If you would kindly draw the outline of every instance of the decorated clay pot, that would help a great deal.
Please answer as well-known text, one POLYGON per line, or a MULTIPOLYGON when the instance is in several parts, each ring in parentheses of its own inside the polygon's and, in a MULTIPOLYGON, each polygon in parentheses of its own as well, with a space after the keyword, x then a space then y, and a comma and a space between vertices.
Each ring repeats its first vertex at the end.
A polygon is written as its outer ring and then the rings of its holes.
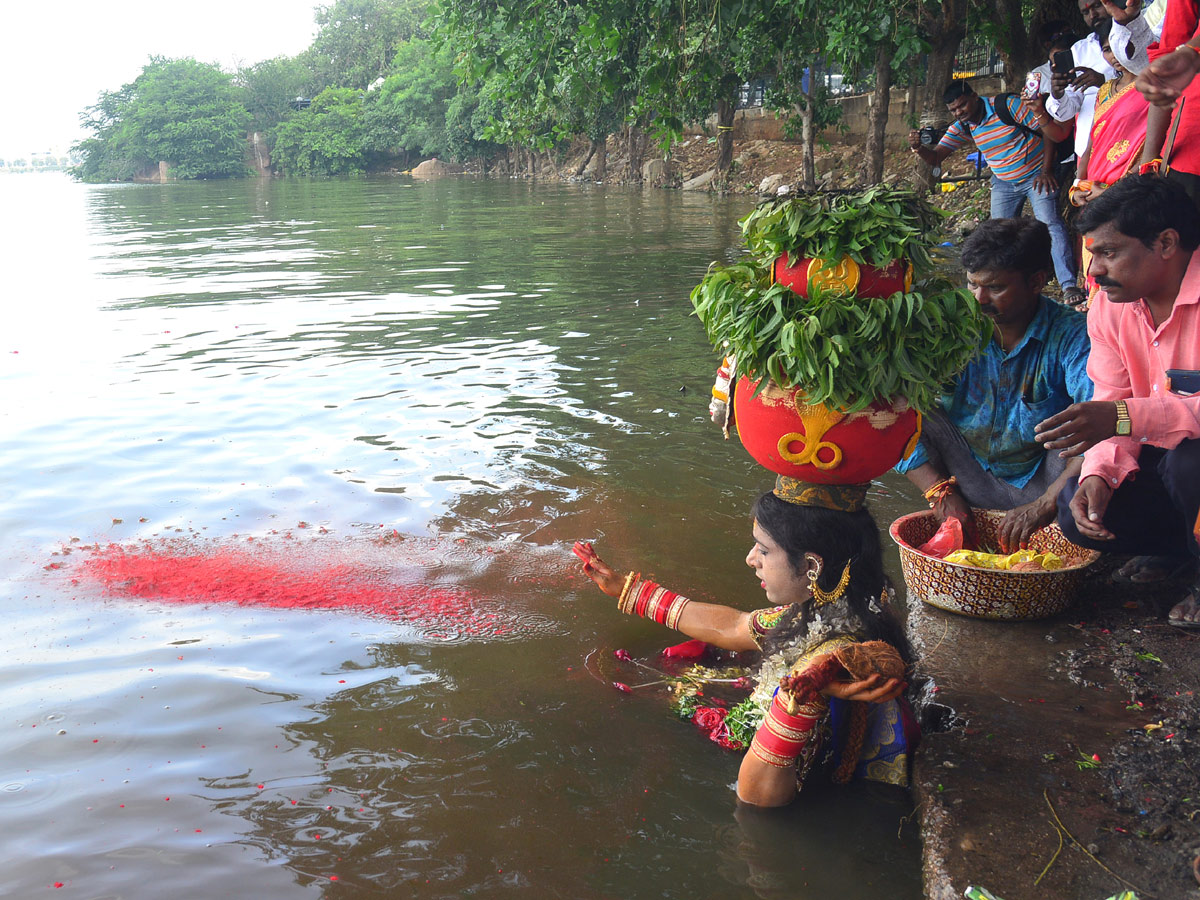
POLYGON ((914 449, 920 434, 921 417, 902 397, 890 403, 875 403, 857 412, 849 413, 806 403, 803 392, 769 383, 757 396, 753 396, 757 383, 742 376, 734 391, 734 418, 739 437, 751 456, 761 465, 776 473, 819 484, 852 484, 868 482, 886 472, 914 449))
POLYGON ((788 287, 802 297, 808 297, 810 288, 814 287, 824 290, 836 289, 861 296, 886 298, 899 291, 909 291, 912 285, 913 273, 912 264, 904 260, 894 260, 885 268, 856 263, 847 255, 839 261, 808 258, 792 258, 788 253, 777 258, 773 266, 773 280, 788 287))

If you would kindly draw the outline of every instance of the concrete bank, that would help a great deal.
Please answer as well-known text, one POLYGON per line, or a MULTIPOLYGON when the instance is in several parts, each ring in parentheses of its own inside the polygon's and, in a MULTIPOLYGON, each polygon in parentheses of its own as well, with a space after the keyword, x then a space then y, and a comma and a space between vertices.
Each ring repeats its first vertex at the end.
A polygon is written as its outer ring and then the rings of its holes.
POLYGON ((922 829, 925 893, 932 900, 960 899, 969 884, 984 887, 1003 900, 1101 900, 1129 888, 1141 898, 1200 898, 1193 863, 1200 851, 1200 722, 1195 693, 1200 666, 1200 632, 1182 632, 1165 624, 1165 611, 1183 589, 1178 583, 1152 590, 1109 583, 1110 562, 1095 565, 1074 607, 1058 618, 1028 623, 1002 623, 965 618, 910 600, 909 631, 921 658, 919 674, 929 679, 923 690, 922 717, 930 726, 915 760, 914 789, 922 829))

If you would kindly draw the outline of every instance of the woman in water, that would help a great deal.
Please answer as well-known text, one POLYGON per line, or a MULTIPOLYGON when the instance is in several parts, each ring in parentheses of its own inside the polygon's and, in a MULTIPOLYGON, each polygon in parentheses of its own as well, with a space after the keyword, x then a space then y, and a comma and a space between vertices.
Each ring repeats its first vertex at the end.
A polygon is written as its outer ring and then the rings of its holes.
POLYGON ((866 486, 814 486, 781 477, 775 492, 762 495, 754 505, 753 545, 745 560, 759 579, 769 607, 748 612, 726 606, 690 601, 634 574, 619 575, 586 544, 575 545, 585 572, 607 595, 617 597, 620 611, 649 618, 727 651, 762 651, 752 696, 763 717, 739 770, 737 793, 740 801, 757 806, 781 806, 791 801, 818 759, 836 765, 835 781, 856 777, 907 785, 908 752, 915 741, 915 725, 901 695, 904 681, 876 674, 856 681, 838 680, 842 669, 832 654, 859 642, 885 641, 907 658, 907 641, 887 606, 890 590, 883 568, 877 526, 862 505, 866 486), (787 689, 776 690, 782 679, 788 679, 787 689))

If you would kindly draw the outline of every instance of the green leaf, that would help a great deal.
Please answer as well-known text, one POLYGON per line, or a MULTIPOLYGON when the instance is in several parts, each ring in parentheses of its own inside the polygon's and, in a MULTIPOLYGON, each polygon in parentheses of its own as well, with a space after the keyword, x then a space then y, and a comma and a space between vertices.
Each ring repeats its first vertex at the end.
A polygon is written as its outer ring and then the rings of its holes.
MULTIPOLYGON (((751 260, 728 266, 714 265, 691 294, 694 309, 716 350, 732 350, 741 371, 756 376, 766 374, 803 388, 814 402, 829 402, 847 409, 859 409, 871 402, 905 396, 917 409, 928 410, 935 404, 943 388, 990 339, 992 328, 970 295, 941 278, 925 277, 910 290, 885 298, 859 298, 834 290, 814 290, 806 300, 784 286, 770 284, 770 267, 775 257, 752 256, 751 260)), ((872 197, 867 214, 857 214, 847 194, 819 200, 823 204, 847 203, 807 218, 786 215, 788 208, 778 203, 759 207, 760 215, 748 217, 743 224, 770 223, 777 238, 785 228, 811 242, 827 241, 830 230, 874 216, 878 221, 903 219, 907 205, 881 188, 862 196, 872 197)), ((925 256, 924 243, 934 240, 934 231, 896 227, 887 235, 878 235, 877 246, 904 247, 914 257, 925 256)), ((747 243, 766 247, 771 242, 747 228, 747 243)))

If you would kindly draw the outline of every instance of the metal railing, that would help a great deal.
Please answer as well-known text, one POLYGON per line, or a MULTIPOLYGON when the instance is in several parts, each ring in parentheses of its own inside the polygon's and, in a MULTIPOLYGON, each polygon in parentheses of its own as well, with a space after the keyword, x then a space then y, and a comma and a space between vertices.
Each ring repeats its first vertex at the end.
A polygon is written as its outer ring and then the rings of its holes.
MULTIPOLYGON (((963 79, 1003 74, 1004 64, 994 44, 982 39, 968 38, 961 45, 954 62, 954 78, 963 79)), ((828 96, 835 97, 870 91, 874 86, 874 71, 865 71, 852 75, 845 74, 838 66, 823 66, 820 71, 820 78, 828 96)), ((743 83, 740 90, 737 108, 741 109, 762 107, 772 79, 758 79, 743 83)), ((922 58, 922 76, 925 62, 922 58)))

